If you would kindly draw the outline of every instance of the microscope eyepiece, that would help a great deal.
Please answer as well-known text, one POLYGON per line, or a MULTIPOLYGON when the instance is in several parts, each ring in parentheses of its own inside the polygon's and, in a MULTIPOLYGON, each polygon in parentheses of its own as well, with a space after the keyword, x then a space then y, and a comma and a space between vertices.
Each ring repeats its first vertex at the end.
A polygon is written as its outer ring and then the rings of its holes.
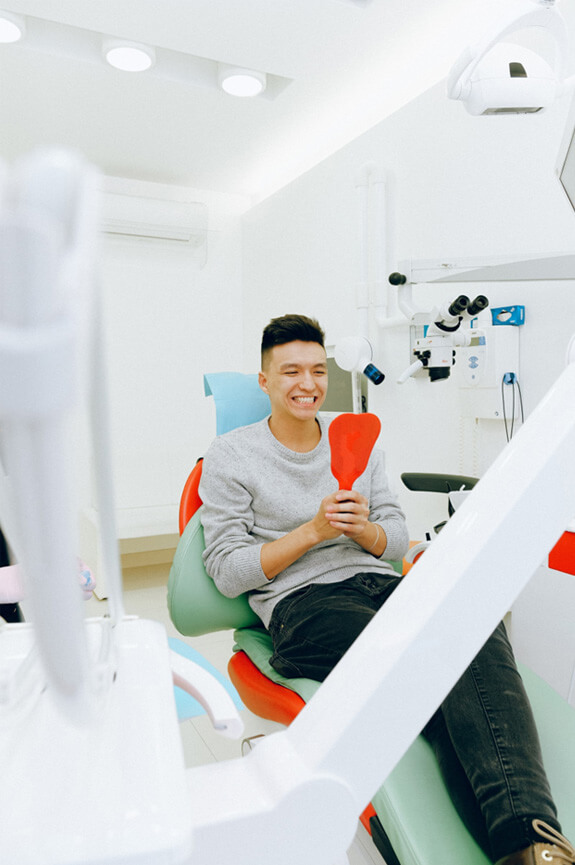
POLYGON ((489 302, 487 297, 483 295, 479 295, 468 305, 467 312, 472 316, 474 316, 489 306, 489 302))
POLYGON ((469 298, 464 295, 460 295, 452 302, 448 309, 449 314, 453 316, 457 316, 462 314, 468 307, 469 303, 469 298))

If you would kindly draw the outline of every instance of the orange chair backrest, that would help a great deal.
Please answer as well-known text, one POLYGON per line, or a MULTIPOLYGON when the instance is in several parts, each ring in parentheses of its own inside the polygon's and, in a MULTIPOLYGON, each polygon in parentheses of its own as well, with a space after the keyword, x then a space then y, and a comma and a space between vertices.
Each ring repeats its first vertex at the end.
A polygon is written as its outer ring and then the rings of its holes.
POLYGON ((187 479, 180 499, 179 518, 179 533, 182 535, 187 524, 193 515, 203 503, 198 492, 202 469, 203 458, 199 458, 187 479))

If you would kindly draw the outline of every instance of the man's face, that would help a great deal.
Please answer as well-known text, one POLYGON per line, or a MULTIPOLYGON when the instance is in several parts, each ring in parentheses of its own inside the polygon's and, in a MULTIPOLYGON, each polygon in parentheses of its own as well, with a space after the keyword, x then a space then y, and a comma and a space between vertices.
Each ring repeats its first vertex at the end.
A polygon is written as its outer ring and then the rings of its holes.
POLYGON ((278 419, 283 416, 305 420, 314 419, 324 401, 327 391, 327 365, 325 349, 318 343, 296 340, 282 345, 274 346, 267 354, 264 370, 259 374, 260 387, 269 395, 273 414, 278 419))

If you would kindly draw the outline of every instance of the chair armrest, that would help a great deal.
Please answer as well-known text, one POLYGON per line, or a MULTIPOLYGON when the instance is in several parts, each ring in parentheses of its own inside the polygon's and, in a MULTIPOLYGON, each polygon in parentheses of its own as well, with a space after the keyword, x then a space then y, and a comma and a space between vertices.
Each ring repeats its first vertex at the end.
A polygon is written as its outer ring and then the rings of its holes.
POLYGON ((428 473, 402 473, 401 478, 406 487, 413 491, 447 493, 462 489, 472 489, 480 479, 473 477, 459 475, 428 473))

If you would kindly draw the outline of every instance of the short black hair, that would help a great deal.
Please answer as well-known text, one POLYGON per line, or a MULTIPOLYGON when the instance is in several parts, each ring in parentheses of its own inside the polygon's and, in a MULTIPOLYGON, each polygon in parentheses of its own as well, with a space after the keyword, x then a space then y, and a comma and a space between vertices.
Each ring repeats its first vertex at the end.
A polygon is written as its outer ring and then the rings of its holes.
POLYGON ((272 319, 264 329, 262 336, 261 349, 261 360, 263 369, 266 356, 274 346, 281 345, 298 340, 305 342, 315 342, 325 348, 325 334, 317 320, 299 314, 288 314, 272 319))

